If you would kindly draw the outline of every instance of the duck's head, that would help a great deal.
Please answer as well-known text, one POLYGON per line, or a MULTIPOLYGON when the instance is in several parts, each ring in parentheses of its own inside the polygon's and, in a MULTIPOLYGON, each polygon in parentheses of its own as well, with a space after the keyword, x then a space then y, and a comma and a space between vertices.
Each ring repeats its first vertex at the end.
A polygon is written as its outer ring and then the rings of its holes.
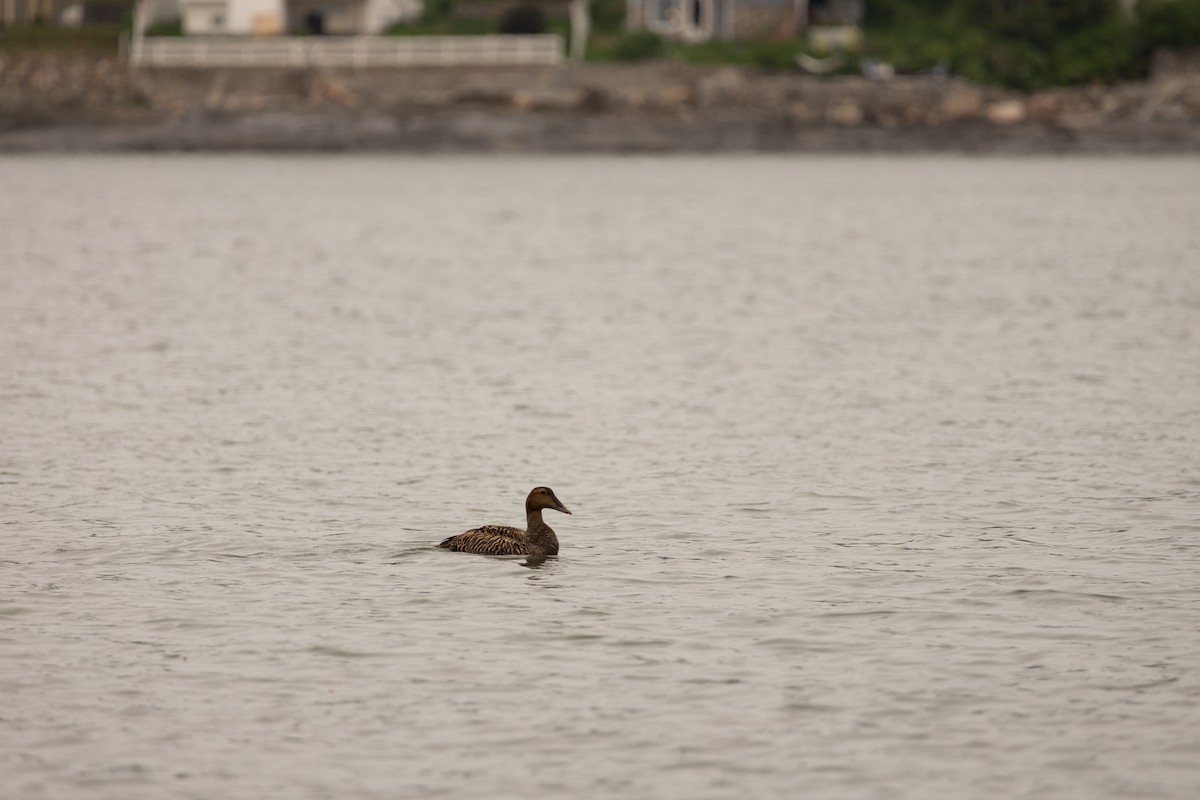
POLYGON ((532 490, 527 499, 526 504, 526 508, 527 512, 544 509, 552 509, 569 515, 573 513, 563 505, 554 494, 553 490, 547 487, 537 487, 532 490))

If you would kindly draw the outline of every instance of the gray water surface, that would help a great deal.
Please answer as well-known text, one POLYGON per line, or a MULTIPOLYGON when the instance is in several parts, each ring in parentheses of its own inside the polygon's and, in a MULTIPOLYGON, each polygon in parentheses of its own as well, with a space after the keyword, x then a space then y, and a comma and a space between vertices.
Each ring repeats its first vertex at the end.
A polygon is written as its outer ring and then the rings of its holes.
POLYGON ((1195 798, 1200 788, 1200 160, 1049 159, 170 157, 0 159, 0 752, 0 795, 6 798, 1195 798), (563 551, 540 565, 439 551, 431 545, 478 523, 519 524, 526 492, 549 484, 575 515, 548 514, 563 551))

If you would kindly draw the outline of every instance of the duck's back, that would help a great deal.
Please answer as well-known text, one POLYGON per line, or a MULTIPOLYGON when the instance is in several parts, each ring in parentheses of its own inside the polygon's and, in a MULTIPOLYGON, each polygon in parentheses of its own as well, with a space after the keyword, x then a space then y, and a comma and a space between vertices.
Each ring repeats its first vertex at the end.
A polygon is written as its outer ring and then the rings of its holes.
POLYGON ((485 525, 443 540, 437 547, 454 551, 491 555, 524 555, 530 553, 530 546, 524 530, 510 526, 494 525, 485 525))

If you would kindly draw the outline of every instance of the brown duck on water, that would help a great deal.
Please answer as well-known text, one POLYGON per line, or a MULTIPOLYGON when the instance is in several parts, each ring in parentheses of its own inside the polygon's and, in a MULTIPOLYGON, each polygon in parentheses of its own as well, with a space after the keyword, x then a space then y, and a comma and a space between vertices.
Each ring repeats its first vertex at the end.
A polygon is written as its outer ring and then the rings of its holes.
POLYGON ((485 525, 448 538, 441 542, 437 547, 455 551, 491 555, 557 555, 559 547, 555 532, 542 520, 542 509, 551 509, 567 514, 572 514, 558 499, 549 487, 536 487, 529 493, 526 502, 527 529, 523 530, 515 527, 496 525, 485 525))

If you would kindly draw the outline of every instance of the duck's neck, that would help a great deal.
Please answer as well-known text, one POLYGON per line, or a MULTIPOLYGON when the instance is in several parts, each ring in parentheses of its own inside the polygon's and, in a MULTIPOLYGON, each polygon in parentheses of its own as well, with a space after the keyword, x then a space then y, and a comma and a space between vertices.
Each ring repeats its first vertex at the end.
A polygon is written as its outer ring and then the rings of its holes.
POLYGON ((556 555, 558 551, 558 540, 553 530, 543 521, 541 509, 527 509, 527 537, 531 545, 541 553, 548 555, 556 555))

